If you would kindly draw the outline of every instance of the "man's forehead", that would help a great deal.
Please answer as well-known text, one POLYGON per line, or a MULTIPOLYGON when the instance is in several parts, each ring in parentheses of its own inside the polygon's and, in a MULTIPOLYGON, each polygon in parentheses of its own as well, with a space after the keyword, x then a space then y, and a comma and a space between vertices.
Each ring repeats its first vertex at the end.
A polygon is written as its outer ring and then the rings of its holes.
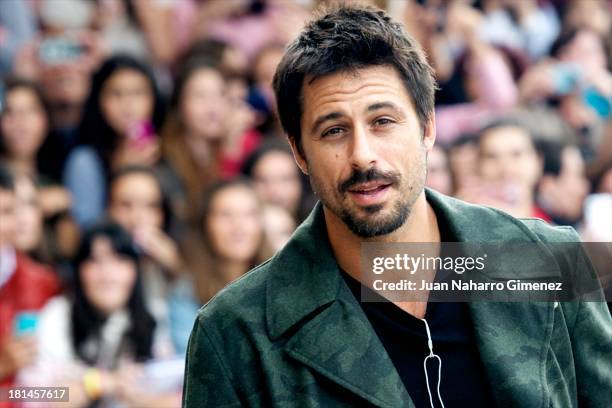
POLYGON ((359 67, 340 70, 321 75, 308 74, 304 78, 302 89, 311 89, 318 86, 322 83, 330 83, 337 85, 348 86, 361 83, 370 78, 384 78, 401 84, 401 79, 399 74, 393 66, 389 65, 368 65, 370 66, 359 67))
POLYGON ((394 68, 387 66, 373 66, 347 71, 342 71, 316 77, 312 76, 306 77, 303 84, 303 112, 317 110, 324 104, 343 101, 347 98, 354 100, 375 100, 380 94, 384 98, 394 99, 398 102, 406 102, 412 106, 412 101, 398 73, 394 68), (306 102, 313 102, 313 98, 317 103, 309 104, 306 102))

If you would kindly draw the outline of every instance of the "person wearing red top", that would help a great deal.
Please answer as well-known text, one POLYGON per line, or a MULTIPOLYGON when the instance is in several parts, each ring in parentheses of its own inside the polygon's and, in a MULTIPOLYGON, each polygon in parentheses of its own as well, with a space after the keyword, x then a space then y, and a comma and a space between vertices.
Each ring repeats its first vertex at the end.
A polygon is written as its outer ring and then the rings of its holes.
POLYGON ((0 230, 0 387, 12 385, 16 372, 33 361, 36 354, 36 349, 34 341, 31 335, 18 335, 14 330, 16 317, 22 312, 34 312, 40 309, 48 299, 59 292, 60 285, 58 279, 51 269, 37 263, 24 254, 17 252, 13 247, 12 239, 15 227, 14 209, 15 203, 13 178, 6 168, 0 162, 0 230))

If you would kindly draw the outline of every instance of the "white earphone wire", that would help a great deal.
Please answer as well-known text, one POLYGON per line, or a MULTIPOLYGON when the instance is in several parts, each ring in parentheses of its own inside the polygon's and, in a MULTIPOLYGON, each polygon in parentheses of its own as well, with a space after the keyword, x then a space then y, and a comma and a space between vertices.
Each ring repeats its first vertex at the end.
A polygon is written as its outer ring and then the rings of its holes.
POLYGON ((431 336, 430 330, 427 322, 425 319, 421 319, 425 324, 427 334, 428 338, 428 346, 430 353, 424 360, 423 366, 426 379, 426 384, 431 406, 433 408, 435 408, 433 401, 433 398, 429 383, 429 380, 427 368, 427 360, 431 358, 432 359, 438 359, 438 367, 437 394, 440 403, 443 408, 445 408, 441 395, 440 391, 441 379, 441 374, 442 360, 438 355, 433 352, 433 342, 431 336))

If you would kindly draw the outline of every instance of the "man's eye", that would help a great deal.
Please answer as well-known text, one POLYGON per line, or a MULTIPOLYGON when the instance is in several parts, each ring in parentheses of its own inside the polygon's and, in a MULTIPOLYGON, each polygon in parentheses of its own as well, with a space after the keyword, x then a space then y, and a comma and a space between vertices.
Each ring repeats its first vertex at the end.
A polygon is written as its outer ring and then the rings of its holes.
POLYGON ((374 121, 375 125, 380 126, 384 126, 393 123, 394 121, 388 118, 379 118, 374 121))
POLYGON ((343 129, 339 127, 335 127, 327 130, 321 135, 322 138, 336 135, 341 134, 342 131, 343 133, 343 129))

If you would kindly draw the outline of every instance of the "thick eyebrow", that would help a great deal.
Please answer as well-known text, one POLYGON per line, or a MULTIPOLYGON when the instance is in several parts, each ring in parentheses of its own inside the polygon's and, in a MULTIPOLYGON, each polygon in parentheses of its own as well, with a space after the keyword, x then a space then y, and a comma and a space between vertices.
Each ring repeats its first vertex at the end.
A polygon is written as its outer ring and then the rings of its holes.
POLYGON ((373 112, 378 110, 387 108, 392 110, 397 114, 402 116, 403 118, 404 114, 403 111, 396 105, 391 102, 379 102, 371 105, 367 107, 367 112, 373 112))
POLYGON ((311 133, 316 133, 320 126, 327 121, 338 119, 345 116, 341 112, 335 111, 325 115, 319 116, 315 121, 311 129, 311 133))

